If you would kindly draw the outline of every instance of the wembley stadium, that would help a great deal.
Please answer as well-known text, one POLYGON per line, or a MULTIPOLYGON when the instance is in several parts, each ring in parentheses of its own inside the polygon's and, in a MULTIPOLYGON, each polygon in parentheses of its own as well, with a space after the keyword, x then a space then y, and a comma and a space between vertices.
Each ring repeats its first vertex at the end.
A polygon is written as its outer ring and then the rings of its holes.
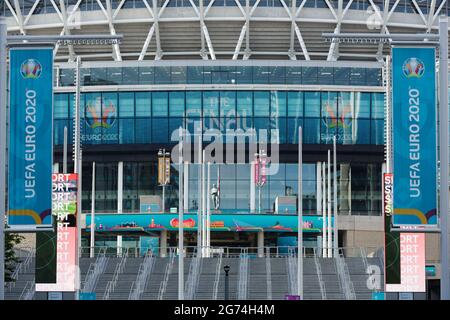
MULTIPOLYGON (((298 252, 297 197, 301 191, 303 219, 302 299, 377 300, 385 285, 385 221, 383 215, 383 181, 386 170, 386 107, 389 91, 386 66, 393 48, 391 41, 337 40, 322 34, 365 34, 385 36, 393 34, 439 34, 439 17, 450 15, 450 3, 445 0, 31 0, 5 0, 0 2, 0 15, 6 18, 8 36, 70 36, 97 35, 122 36, 115 42, 57 42, 53 49, 53 173, 76 172, 72 149, 75 145, 76 126, 75 103, 79 103, 81 113, 79 125, 82 152, 80 217, 79 262, 81 273, 79 292, 99 300, 159 300, 180 298, 178 271, 184 274, 184 299, 281 300, 298 293, 298 252), (241 159, 235 149, 223 151, 227 161, 198 164, 197 151, 181 165, 160 160, 176 153, 178 130, 181 126, 207 149, 213 131, 227 137, 228 130, 254 132, 260 146, 266 129, 271 152, 279 152, 277 170, 265 172, 269 150, 260 147, 241 159), (179 207, 184 208, 184 269, 179 268, 179 207), (302 165, 299 171, 299 127, 302 139, 302 165), (228 292, 223 291, 225 276, 229 282, 228 292)), ((28 232, 15 251, 20 259, 13 268, 11 282, 6 283, 5 298, 12 300, 48 299, 47 291, 37 289, 37 235, 28 232)), ((419 300, 439 299, 441 272, 440 234, 431 232, 424 235, 426 246, 425 266, 426 292, 414 292, 413 298, 419 300)), ((421 78, 421 61, 414 60, 406 66, 413 77, 421 78)), ((26 64, 26 76, 38 78, 41 71, 33 64, 26 64)), ((382 299, 399 299, 399 294, 384 294, 382 299)))

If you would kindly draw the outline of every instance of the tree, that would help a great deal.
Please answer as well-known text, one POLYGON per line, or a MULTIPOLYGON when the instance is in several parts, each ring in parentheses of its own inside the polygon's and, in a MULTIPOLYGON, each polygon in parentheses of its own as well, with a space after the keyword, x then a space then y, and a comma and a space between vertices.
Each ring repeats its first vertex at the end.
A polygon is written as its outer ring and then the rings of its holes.
POLYGON ((16 255, 14 250, 14 246, 21 243, 20 242, 25 238, 19 234, 9 233, 5 233, 5 283, 8 282, 15 281, 12 279, 12 275, 15 269, 16 265, 20 260, 16 255))

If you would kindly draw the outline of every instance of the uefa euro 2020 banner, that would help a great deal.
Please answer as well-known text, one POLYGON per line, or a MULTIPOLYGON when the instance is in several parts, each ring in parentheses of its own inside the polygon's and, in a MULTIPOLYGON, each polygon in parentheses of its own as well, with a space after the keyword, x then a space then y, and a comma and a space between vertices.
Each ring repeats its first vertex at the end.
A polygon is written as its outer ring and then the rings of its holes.
POLYGON ((13 228, 42 226, 40 227, 52 226, 51 206, 52 202, 52 155, 53 145, 52 141, 53 97, 53 47, 17 47, 10 50, 10 123, 9 166, 9 207, 8 224, 13 228))
POLYGON ((393 75, 393 162, 395 179, 394 186, 394 205, 393 226, 401 226, 436 227, 437 223, 436 150, 436 85, 435 62, 435 48, 427 47, 394 47, 392 51, 393 75))

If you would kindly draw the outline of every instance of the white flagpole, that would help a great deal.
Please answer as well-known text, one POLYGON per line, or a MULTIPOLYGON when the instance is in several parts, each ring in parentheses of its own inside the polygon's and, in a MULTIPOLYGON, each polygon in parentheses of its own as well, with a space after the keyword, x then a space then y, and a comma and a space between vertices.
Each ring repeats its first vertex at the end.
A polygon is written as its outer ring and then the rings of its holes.
POLYGON ((303 128, 299 127, 299 135, 298 166, 298 250, 297 259, 298 257, 297 266, 297 280, 298 296, 303 300, 303 229, 303 212, 302 197, 303 193, 302 188, 302 166, 303 162, 302 155, 302 129, 303 128))
POLYGON ((337 226, 338 220, 337 195, 337 160, 336 153, 337 155, 336 142, 336 136, 334 136, 333 141, 333 192, 334 212, 333 217, 334 215, 334 232, 333 230, 334 236, 333 234, 334 242, 334 250, 335 248, 334 256, 336 257, 338 254, 338 224, 337 226))
POLYGON ((210 209, 211 203, 210 205, 211 199, 210 190, 211 190, 210 186, 210 182, 211 164, 209 161, 207 164, 207 185, 206 198, 207 196, 206 213, 207 216, 206 221, 206 257, 210 257, 210 209))
POLYGON ((179 206, 178 210, 179 216, 179 225, 178 229, 179 235, 179 240, 178 245, 179 253, 178 257, 179 261, 178 266, 178 300, 184 300, 184 227, 183 223, 184 219, 183 196, 183 154, 182 156, 183 148, 183 144, 184 140, 182 126, 179 129, 179 190, 179 206))
POLYGON ((326 229, 327 225, 326 212, 326 185, 325 180, 326 182, 325 162, 322 162, 322 212, 323 226, 322 235, 323 233, 322 242, 322 257, 326 257, 327 255, 327 234, 326 229))
POLYGON ((91 216, 90 233, 91 231, 90 240, 90 258, 94 258, 95 240, 95 176, 96 172, 95 167, 95 160, 92 165, 92 183, 91 204, 91 216))
POLYGON ((330 150, 328 150, 328 172, 327 197, 327 213, 328 217, 327 226, 327 233, 328 231, 327 238, 328 258, 332 258, 332 245, 331 224, 331 169, 330 154, 330 150))

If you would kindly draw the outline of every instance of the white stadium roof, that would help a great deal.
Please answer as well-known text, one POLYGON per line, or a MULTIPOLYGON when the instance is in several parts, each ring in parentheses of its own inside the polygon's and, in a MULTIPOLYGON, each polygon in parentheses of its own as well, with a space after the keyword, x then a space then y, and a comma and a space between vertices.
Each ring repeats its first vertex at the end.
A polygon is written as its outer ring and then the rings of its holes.
POLYGON ((57 61, 72 61, 77 54, 85 61, 125 60, 234 59, 344 60, 377 61, 388 53, 389 46, 381 44, 332 44, 321 37, 322 32, 341 33, 357 32, 386 33, 437 33, 439 15, 450 13, 450 4, 446 0, 236 0, 3 0, 0 4, 0 15, 6 15, 9 35, 25 35, 112 34, 124 34, 121 45, 102 45, 84 46, 80 45, 56 46, 55 55, 57 61))

